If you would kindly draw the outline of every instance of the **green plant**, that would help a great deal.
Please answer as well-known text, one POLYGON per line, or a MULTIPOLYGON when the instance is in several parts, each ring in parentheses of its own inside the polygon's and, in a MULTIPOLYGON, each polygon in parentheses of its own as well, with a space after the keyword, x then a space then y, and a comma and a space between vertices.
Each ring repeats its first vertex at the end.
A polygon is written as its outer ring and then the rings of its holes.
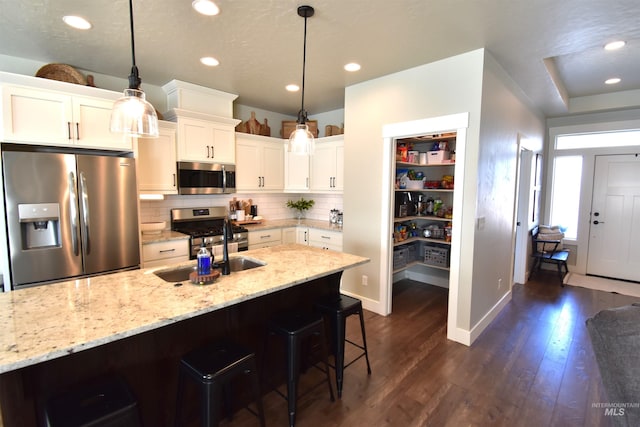
POLYGON ((288 200, 286 205, 288 208, 292 208, 297 210, 301 212, 305 211, 313 207, 314 203, 315 203, 314 200, 306 200, 302 197, 301 196, 300 200, 295 201, 295 202, 291 200, 288 200))

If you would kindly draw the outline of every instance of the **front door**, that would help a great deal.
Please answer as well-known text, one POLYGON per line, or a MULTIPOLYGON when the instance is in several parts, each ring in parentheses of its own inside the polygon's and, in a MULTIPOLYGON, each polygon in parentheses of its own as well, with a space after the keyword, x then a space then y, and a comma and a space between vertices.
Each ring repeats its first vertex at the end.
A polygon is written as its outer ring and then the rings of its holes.
POLYGON ((596 156, 591 214, 587 274, 634 281, 640 281, 640 157, 637 153, 630 155, 610 155, 596 156))

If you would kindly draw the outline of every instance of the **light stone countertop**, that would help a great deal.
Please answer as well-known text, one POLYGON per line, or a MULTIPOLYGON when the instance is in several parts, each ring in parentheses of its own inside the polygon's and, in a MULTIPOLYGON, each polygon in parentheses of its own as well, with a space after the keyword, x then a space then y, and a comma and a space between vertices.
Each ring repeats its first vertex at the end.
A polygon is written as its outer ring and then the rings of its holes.
POLYGON ((177 240, 185 240, 190 238, 189 235, 170 230, 164 230, 159 233, 153 234, 141 233, 141 242, 143 245, 153 243, 166 241, 177 240))
MULTIPOLYGON (((268 263, 262 267, 221 276, 211 285, 192 285, 186 280, 180 288, 159 278, 152 272, 167 267, 136 270, 34 287, 0 294, 0 373, 6 372, 71 354, 197 316, 366 263, 369 259, 354 255, 295 244, 288 244, 229 255, 253 258, 268 263)), ((169 267, 174 268, 195 263, 194 260, 169 267)))
POLYGON ((342 232, 342 225, 332 224, 328 221, 305 219, 297 220, 299 219, 284 219, 282 220, 265 220, 258 224, 244 224, 242 225, 250 231, 254 231, 278 228, 297 227, 297 226, 313 228, 332 231, 342 232))

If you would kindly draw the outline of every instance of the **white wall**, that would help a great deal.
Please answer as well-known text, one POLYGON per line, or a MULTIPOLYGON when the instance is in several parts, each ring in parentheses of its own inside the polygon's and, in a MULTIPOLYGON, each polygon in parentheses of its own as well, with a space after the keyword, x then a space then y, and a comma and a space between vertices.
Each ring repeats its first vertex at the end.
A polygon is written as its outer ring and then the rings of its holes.
POLYGON ((536 152, 542 152, 545 131, 544 116, 530 107, 520 90, 491 55, 487 53, 485 57, 483 78, 482 111, 480 130, 480 145, 477 175, 477 218, 482 218, 483 227, 476 227, 474 240, 473 277, 469 311, 464 306, 458 311, 459 315, 469 312, 468 325, 472 329, 483 322, 483 317, 498 314, 493 312, 495 306, 509 297, 512 272, 512 262, 516 177, 516 167, 518 155, 518 134, 526 135, 529 148, 536 152))
MULTIPOLYGON (((461 113, 469 113, 468 145, 478 147, 483 51, 479 50, 425 65, 345 88, 345 166, 345 179, 344 202, 344 251, 371 258, 371 263, 344 272, 343 289, 363 298, 369 308, 380 313, 385 313, 380 301, 388 285, 386 271, 388 260, 390 238, 385 234, 389 224, 383 224, 384 212, 390 207, 381 205, 391 187, 391 181, 382 181, 382 169, 391 167, 385 160, 385 148, 382 137, 382 129, 385 125, 461 113), (364 274, 368 276, 368 286, 362 286, 360 277, 364 274)), ((464 216, 470 215, 472 225, 475 209, 475 197, 465 203, 464 216)), ((470 264, 460 266, 460 280, 471 280, 470 264)), ((475 156, 472 151, 465 161, 465 169, 475 170, 475 156)), ((462 250, 473 248, 472 234, 464 237, 472 244, 463 244, 462 250)), ((463 190, 466 197, 467 187, 466 183, 463 190)), ((475 194, 475 185, 469 188, 475 194)))
POLYGON ((389 252, 389 236, 384 235, 383 213, 388 207, 381 204, 392 183, 382 181, 382 168, 387 167, 381 133, 383 125, 465 112, 469 113, 469 126, 467 130, 464 162, 465 178, 462 189, 464 202, 461 216, 460 257, 456 307, 458 316, 450 320, 449 329, 461 331, 462 341, 472 342, 486 325, 483 321, 498 305, 507 291, 492 291, 486 296, 481 294, 497 284, 496 274, 504 277, 503 282, 509 283, 511 267, 511 223, 513 216, 513 197, 515 190, 515 144, 518 132, 539 140, 542 147, 544 123, 522 100, 510 79, 484 49, 481 49, 345 88, 345 165, 366 165, 366 167, 345 167, 344 208, 345 212, 344 251, 371 258, 370 263, 344 273, 343 289, 363 298, 371 309, 382 311, 381 296, 388 283, 384 274, 389 252), (476 219, 479 215, 484 218, 485 228, 476 236, 476 219), (362 286, 360 276, 368 275, 368 286, 362 286), (474 260, 476 256, 482 257, 484 264, 474 260))

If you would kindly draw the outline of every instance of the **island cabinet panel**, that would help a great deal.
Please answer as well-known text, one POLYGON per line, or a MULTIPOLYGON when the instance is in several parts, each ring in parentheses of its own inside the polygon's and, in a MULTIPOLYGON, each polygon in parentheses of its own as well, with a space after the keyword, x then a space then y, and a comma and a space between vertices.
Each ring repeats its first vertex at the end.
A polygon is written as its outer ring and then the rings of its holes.
MULTIPOLYGON (((34 427, 44 425, 44 404, 48 397, 98 378, 114 375, 122 377, 130 387, 137 400, 143 426, 171 426, 174 420, 179 360, 184 354, 209 342, 223 338, 230 338, 256 352, 259 361, 263 361, 262 346, 265 337, 267 320, 276 312, 293 308, 312 311, 314 300, 327 295, 339 293, 341 271, 293 287, 245 301, 221 309, 96 347, 6 373, 0 375, 0 401, 4 426, 34 427)), ((282 358, 276 355, 266 359, 264 368, 274 380, 276 385, 285 383, 285 364, 282 358)), ((236 410, 252 401, 251 390, 238 387, 234 391, 233 403, 236 410)), ((197 398, 187 399, 194 407, 186 410, 196 410, 197 398)), ((94 319, 95 322, 109 322, 111 319, 94 319)), ((262 389, 265 394, 272 390, 262 389)))

